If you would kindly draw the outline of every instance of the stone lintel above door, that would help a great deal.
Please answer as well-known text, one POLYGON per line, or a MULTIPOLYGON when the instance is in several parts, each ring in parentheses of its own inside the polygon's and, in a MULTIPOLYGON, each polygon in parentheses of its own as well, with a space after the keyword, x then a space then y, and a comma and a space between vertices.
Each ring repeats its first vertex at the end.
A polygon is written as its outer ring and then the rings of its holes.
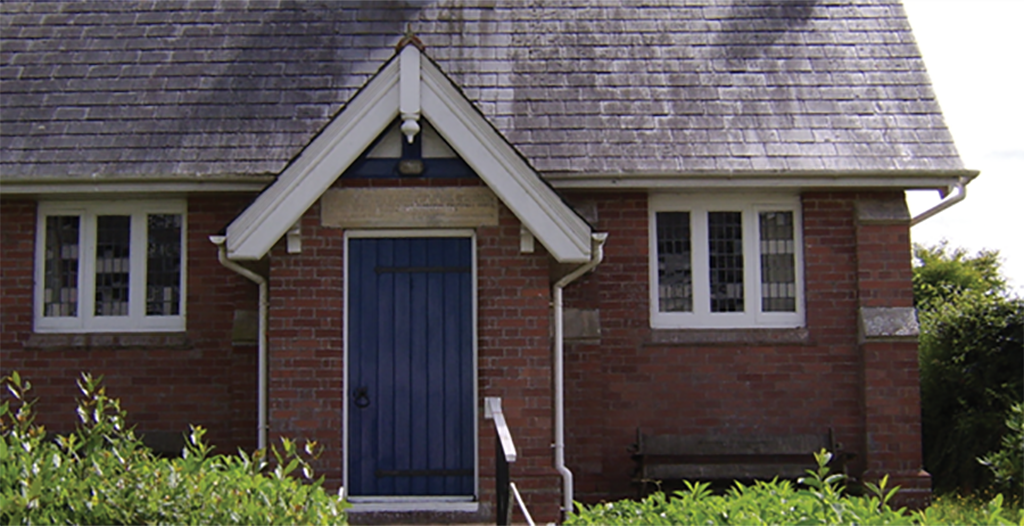
POLYGON ((485 187, 418 188, 361 188, 331 189, 325 192, 321 199, 321 224, 326 227, 355 228, 473 228, 483 226, 496 226, 498 222, 498 200, 492 191, 485 187))

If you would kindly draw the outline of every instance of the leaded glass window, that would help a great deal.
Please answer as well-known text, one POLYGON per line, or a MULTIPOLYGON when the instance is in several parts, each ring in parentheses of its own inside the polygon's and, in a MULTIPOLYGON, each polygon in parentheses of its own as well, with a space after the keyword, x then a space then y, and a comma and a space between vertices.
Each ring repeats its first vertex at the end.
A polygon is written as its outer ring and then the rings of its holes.
POLYGON ((181 214, 160 214, 158 215, 149 215, 147 219, 147 241, 146 315, 176 315, 180 313, 181 251, 181 214))
POLYGON ((78 316, 78 287, 80 219, 76 216, 48 216, 45 222, 45 246, 43 315, 49 317, 78 316))
POLYGON ((649 235, 651 327, 709 329, 755 327, 795 328, 804 326, 800 202, 796 195, 764 193, 760 194, 681 192, 677 194, 655 193, 650 196, 649 235))
POLYGON ((664 312, 685 312, 692 311, 693 293, 691 251, 690 214, 686 212, 662 212, 657 214, 657 233, 658 279, 660 310, 664 312))
POLYGON ((761 268, 761 292, 762 310, 766 312, 792 312, 796 310, 796 280, 793 212, 774 211, 759 213, 761 268))
POLYGON ((710 299, 711 312, 739 312, 744 310, 744 272, 742 222, 742 212, 708 212, 708 232, 710 299))
POLYGON ((95 259, 95 316, 128 316, 129 292, 131 216, 98 216, 97 221, 97 237, 95 259))
POLYGON ((186 203, 178 200, 144 201, 119 200, 79 202, 40 202, 39 207, 39 229, 37 233, 35 280, 36 284, 34 330, 41 332, 162 331, 184 331, 186 203))

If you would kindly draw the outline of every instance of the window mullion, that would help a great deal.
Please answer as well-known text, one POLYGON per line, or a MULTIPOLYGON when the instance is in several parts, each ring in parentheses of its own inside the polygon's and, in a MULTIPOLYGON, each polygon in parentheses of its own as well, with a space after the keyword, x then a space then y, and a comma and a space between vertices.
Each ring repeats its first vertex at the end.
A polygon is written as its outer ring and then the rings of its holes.
POLYGON ((97 216, 90 211, 82 215, 82 223, 80 247, 80 262, 79 293, 82 327, 90 327, 94 324, 95 316, 95 272, 97 224, 97 216))
POLYGON ((129 274, 129 318, 133 324, 139 324, 144 322, 145 314, 146 275, 147 237, 146 213, 136 213, 131 216, 131 228, 129 274))
POLYGON ((743 220, 744 240, 743 244, 744 256, 744 270, 745 282, 744 286, 745 316, 751 321, 758 320, 761 309, 761 271, 760 234, 758 226, 759 210, 756 206, 743 209, 743 220))
POLYGON ((88 213, 82 212, 79 216, 78 263, 77 291, 78 311, 78 316, 76 317, 77 327, 80 329, 86 326, 86 317, 89 313, 87 299, 87 292, 92 288, 87 279, 90 268, 88 262, 90 258, 88 251, 89 244, 88 213))
POLYGON ((693 314, 703 317, 711 314, 710 303, 710 266, 709 262, 710 252, 708 233, 707 209, 695 208, 692 213, 691 235, 693 236, 692 253, 694 299, 693 304, 693 314))

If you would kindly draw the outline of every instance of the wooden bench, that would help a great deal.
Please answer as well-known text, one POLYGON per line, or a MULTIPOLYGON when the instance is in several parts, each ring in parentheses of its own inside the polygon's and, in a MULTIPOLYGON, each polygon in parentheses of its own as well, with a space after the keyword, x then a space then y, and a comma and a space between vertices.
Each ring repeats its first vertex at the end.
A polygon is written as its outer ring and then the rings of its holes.
POLYGON ((813 453, 826 449, 833 452, 832 472, 842 471, 842 465, 849 456, 838 451, 830 430, 817 435, 764 436, 754 435, 648 435, 637 429, 637 443, 631 447, 632 457, 636 464, 633 481, 640 484, 641 495, 646 494, 649 483, 678 482, 683 480, 718 481, 745 480, 795 479, 805 475, 807 470, 817 468, 813 453))

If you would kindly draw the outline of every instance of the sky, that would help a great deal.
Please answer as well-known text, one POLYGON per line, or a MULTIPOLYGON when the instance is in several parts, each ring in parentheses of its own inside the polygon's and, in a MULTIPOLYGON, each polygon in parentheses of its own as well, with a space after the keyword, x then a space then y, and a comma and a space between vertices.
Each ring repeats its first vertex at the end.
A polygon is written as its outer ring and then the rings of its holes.
MULTIPOLYGON (((968 187, 965 200, 912 228, 911 235, 914 242, 930 245, 946 239, 952 247, 962 247, 973 253, 983 249, 998 250, 1002 256, 1004 272, 1016 294, 1024 296, 1024 137, 1024 62, 1020 59, 1024 48, 1024 30, 1019 26, 1024 18, 1024 0, 902 0, 946 120, 966 167, 982 172, 968 187)), ((938 192, 908 192, 908 202, 912 214, 919 214, 940 202, 938 192)))

